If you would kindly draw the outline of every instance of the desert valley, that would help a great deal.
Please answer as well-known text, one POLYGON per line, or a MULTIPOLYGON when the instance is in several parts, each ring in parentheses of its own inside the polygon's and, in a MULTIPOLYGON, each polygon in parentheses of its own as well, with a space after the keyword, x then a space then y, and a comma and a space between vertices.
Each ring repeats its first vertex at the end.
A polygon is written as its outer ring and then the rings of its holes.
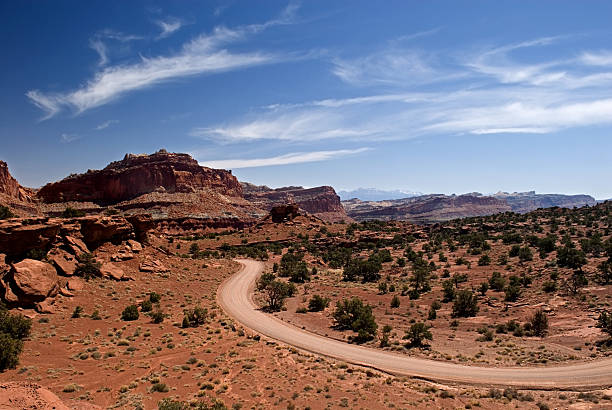
POLYGON ((361 0, 178 0, 0 0, 0 389, 0 410, 134 409, 139 410, 499 409, 612 410, 612 1, 361 0))
POLYGON ((554 407, 606 406, 612 395, 610 383, 612 270, 611 203, 513 210, 499 200, 475 195, 454 197, 430 196, 423 200, 418 214, 441 219, 437 222, 414 216, 416 205, 396 218, 354 220, 351 216, 353 200, 343 206, 332 187, 272 189, 239 182, 230 172, 203 167, 187 155, 160 151, 150 155, 128 155, 103 169, 69 177, 36 190, 20 186, 3 163, 0 189, 3 206, 0 239, 2 255, 3 343, 0 406, 32 408, 123 408, 165 408, 250 408, 399 407, 554 407), (358 360, 315 341, 307 346, 308 333, 352 347, 356 346, 401 357, 432 360, 417 370, 400 370, 373 359, 367 366, 367 352, 358 352, 358 360), (255 311, 280 321, 267 328, 261 318, 249 326, 240 316, 254 314, 239 308, 239 290, 227 280, 241 275, 243 260, 255 263, 253 281, 243 292, 254 292, 255 311), (538 371, 567 365, 567 378, 537 379, 538 371), (484 373, 470 378, 465 370, 435 369, 435 362, 476 367, 484 373), (486 373, 487 369, 523 369, 524 375, 486 373), (297 331, 300 342, 286 343, 284 334, 297 331), (282 322, 281 335, 273 338, 274 325, 282 322))

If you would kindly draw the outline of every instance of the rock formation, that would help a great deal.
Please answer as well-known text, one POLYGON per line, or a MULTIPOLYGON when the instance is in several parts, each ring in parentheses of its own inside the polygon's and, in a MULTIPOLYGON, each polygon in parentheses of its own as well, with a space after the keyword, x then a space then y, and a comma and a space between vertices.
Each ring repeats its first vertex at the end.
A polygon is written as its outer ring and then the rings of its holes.
POLYGON ((505 200, 509 205, 513 212, 522 213, 526 213, 541 208, 559 207, 566 208, 581 207, 586 205, 590 206, 594 206, 597 202, 594 198, 588 195, 573 195, 551 194, 538 194, 534 191, 528 191, 530 192, 514 193, 511 194, 502 192, 492 195, 498 199, 505 200))
POLYGON ((32 306, 43 301, 49 297, 55 296, 59 290, 59 279, 55 269, 53 266, 45 262, 29 259, 13 264, 9 272, 3 275, 0 281, 3 289, 3 299, 11 305, 20 306, 32 306))
POLYGON ((371 219, 394 220, 403 220, 415 223, 436 223, 458 218, 489 215, 504 212, 526 213, 541 208, 547 208, 556 206, 570 208, 596 204, 595 199, 587 195, 536 194, 534 191, 522 193, 500 193, 490 196, 485 196, 479 193, 473 193, 456 196, 452 195, 434 194, 394 200, 374 201, 362 201, 358 199, 344 200, 342 204, 351 218, 360 221, 371 219))
POLYGON ((0 161, 0 205, 9 207, 13 213, 21 216, 37 214, 37 210, 33 202, 34 192, 32 189, 22 187, 14 177, 10 173, 7 165, 4 161, 0 161))
POLYGON ((373 202, 365 202, 358 200, 345 201, 343 204, 349 216, 354 219, 360 221, 371 219, 390 220, 402 220, 417 223, 431 223, 440 222, 462 217, 481 216, 510 211, 510 206, 504 201, 491 197, 472 195, 449 196, 445 195, 426 195, 417 197, 396 200, 373 202))
POLYGON ((89 202, 104 205, 113 204, 135 198, 141 195, 157 191, 173 193, 177 192, 188 193, 203 190, 210 190, 223 195, 237 197, 242 196, 242 188, 240 184, 230 171, 220 170, 203 167, 187 154, 168 153, 163 149, 154 154, 148 155, 143 154, 139 155, 127 154, 122 161, 113 162, 103 169, 94 171, 90 170, 85 174, 72 175, 58 182, 48 184, 39 190, 37 195, 43 202, 50 203, 66 202, 70 201, 89 202))
POLYGON ((278 223, 291 220, 299 215, 299 209, 298 205, 294 204, 284 205, 274 206, 270 211, 270 216, 273 222, 278 223))
POLYGON ((246 183, 242 183, 245 199, 251 202, 255 205, 265 210, 269 211, 275 206, 284 205, 290 203, 297 204, 301 210, 307 212, 327 221, 333 221, 348 220, 348 218, 338 196, 333 188, 329 186, 324 186, 312 188, 292 187, 288 187, 273 189, 263 186, 257 186, 246 183))

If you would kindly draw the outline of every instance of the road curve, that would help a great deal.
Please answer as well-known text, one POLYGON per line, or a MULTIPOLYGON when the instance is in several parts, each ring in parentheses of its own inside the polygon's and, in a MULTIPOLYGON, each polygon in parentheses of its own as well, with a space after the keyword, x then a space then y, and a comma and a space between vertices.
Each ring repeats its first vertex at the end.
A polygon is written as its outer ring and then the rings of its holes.
POLYGON ((256 280, 263 270, 263 263, 253 260, 237 259, 244 267, 224 282, 217 291, 217 300, 226 313, 244 326, 270 338, 313 353, 376 369, 393 374, 446 382, 464 384, 510 386, 524 388, 547 389, 590 389, 612 386, 612 359, 607 359, 571 365, 531 368, 499 368, 470 366, 430 360, 359 346, 321 336, 301 329, 280 320, 259 310, 253 300, 253 291, 256 280))

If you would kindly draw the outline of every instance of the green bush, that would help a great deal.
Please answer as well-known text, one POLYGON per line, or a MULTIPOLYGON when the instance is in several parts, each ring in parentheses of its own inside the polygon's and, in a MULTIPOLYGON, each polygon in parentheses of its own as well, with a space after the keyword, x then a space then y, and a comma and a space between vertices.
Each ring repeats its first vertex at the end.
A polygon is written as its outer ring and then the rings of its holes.
POLYGON ((20 314, 11 314, 0 302, 0 371, 4 371, 7 369, 13 369, 19 364, 19 357, 23 348, 23 339, 29 336, 32 324, 31 320, 20 314))
POLYGON ((75 275, 84 277, 87 281, 91 278, 101 276, 100 267, 101 269, 101 263, 97 262, 93 254, 89 253, 85 253, 77 256, 78 263, 77 267, 75 271, 75 275))
POLYGON ((4 206, 0 206, 0 220, 8 219, 11 218, 15 217, 15 216, 8 207, 4 206))
POLYGON ((133 321, 138 319, 139 318, 139 314, 138 307, 135 305, 128 305, 123 311, 121 315, 121 319, 124 321, 133 321))
POLYGON ((409 339, 411 347, 422 347, 425 340, 433 340, 433 335, 429 330, 429 326, 421 322, 417 322, 412 325, 404 337, 404 339, 409 339))
POLYGON ((530 318, 530 325, 532 333, 536 336, 543 337, 547 334, 548 330, 548 318, 545 312, 541 310, 536 311, 534 315, 530 318))
POLYGON ((83 308, 80 306, 76 306, 73 312, 71 317, 74 318, 80 318, 83 312, 83 308))
POLYGON ((151 301, 147 299, 142 302, 141 303, 141 311, 144 312, 149 312, 152 310, 153 306, 151 301))
POLYGON ((329 305, 330 299, 328 298, 323 297, 319 295, 315 295, 309 300, 308 309, 309 311, 314 312, 322 311, 323 310, 329 305))
POLYGON ((393 308, 399 308, 400 306, 400 300, 399 296, 395 295, 394 295, 390 303, 390 307, 393 308))
POLYGON ((150 316, 153 322, 153 323, 158 324, 163 322, 165 318, 166 315, 161 310, 157 310, 150 313, 150 316))
POLYGON ((193 327, 197 327, 206 323, 207 315, 208 314, 207 309, 199 306, 193 309, 188 309, 184 310, 184 316, 182 324, 183 328, 193 327))
POLYGON ((362 341, 364 337, 368 340, 374 337, 377 327, 375 319, 373 315, 371 306, 363 303, 361 299, 355 297, 351 299, 346 299, 337 302, 335 311, 333 316, 337 324, 338 328, 352 330, 359 333, 358 337, 358 341, 362 341))
POLYGON ((152 303, 159 303, 161 299, 161 295, 155 292, 151 292, 149 295, 149 299, 151 302, 152 303))
POLYGON ((61 216, 63 218, 71 218, 82 217, 86 214, 83 211, 75 209, 71 207, 66 207, 61 216))
POLYGON ((467 317, 476 316, 479 309, 478 304, 478 298, 471 290, 466 289, 458 291, 453 306, 452 317, 467 317))

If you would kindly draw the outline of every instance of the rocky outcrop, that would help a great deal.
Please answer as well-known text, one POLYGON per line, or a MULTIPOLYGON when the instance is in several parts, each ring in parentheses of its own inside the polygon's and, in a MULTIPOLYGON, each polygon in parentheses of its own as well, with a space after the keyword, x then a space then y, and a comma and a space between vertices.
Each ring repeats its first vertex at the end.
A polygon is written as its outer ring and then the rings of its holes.
POLYGON ((397 200, 373 202, 366 202, 358 200, 345 201, 343 204, 349 216, 354 219, 360 221, 372 219, 387 220, 402 220, 417 223, 436 223, 458 218, 488 215, 510 211, 510 206, 504 201, 491 197, 476 195, 450 195, 426 195, 417 197, 397 200))
POLYGON ((279 223, 292 220, 299 215, 299 209, 298 205, 294 204, 284 205, 274 206, 270 211, 270 216, 273 222, 279 223))
POLYGON ((148 243, 148 232, 154 228, 155 224, 150 214, 137 214, 126 217, 127 221, 133 226, 134 230, 137 240, 141 243, 148 243))
POLYGON ((33 250, 43 251, 44 252, 48 251, 59 233, 62 222, 59 220, 50 220, 47 218, 18 220, 14 219, 10 221, 0 221, 0 253, 6 254, 8 260, 23 259, 27 253, 33 250))
POLYGON ((301 210, 314 215, 324 220, 331 221, 348 220, 348 218, 338 196, 333 188, 329 186, 324 186, 312 188, 292 187, 273 189, 263 186, 257 186, 243 182, 244 198, 258 207, 270 211, 273 207, 288 204, 297 204, 301 210))
MULTIPOLYGON (((21 260, 34 250, 38 254, 46 255, 51 249, 61 248, 72 255, 77 256, 95 249, 100 245, 107 242, 118 243, 126 241, 135 237, 135 232, 140 232, 142 236, 147 225, 143 220, 136 218, 137 229, 126 218, 117 215, 113 216, 91 216, 71 219, 47 218, 13 219, 9 221, 0 221, 0 253, 5 254, 9 261, 21 260)), ((58 266, 63 263, 58 260, 54 263, 58 266)))
POLYGON ((127 154, 122 161, 112 162, 102 170, 90 170, 84 174, 72 175, 61 181, 48 184, 39 190, 37 194, 38 198, 47 203, 53 203, 73 201, 88 202, 106 205, 113 204, 132 199, 144 194, 153 192, 186 193, 207 190, 231 197, 242 197, 242 188, 240 184, 230 171, 214 169, 200 166, 197 162, 187 154, 168 153, 163 149, 154 154, 148 155, 143 154, 139 155, 127 154))
POLYGON ((33 193, 30 189, 22 187, 14 177, 10 173, 7 165, 4 161, 0 161, 0 193, 5 195, 16 200, 24 202, 32 202, 32 197, 33 193))
POLYGON ((518 193, 510 193, 500 192, 494 195, 495 198, 506 201, 511 208, 513 212, 520 213, 526 213, 541 208, 559 207, 564 208, 570 208, 586 206, 594 206, 597 202, 594 198, 588 195, 573 195, 551 194, 537 194, 533 191, 518 193))
POLYGON ((57 294, 59 290, 59 279, 54 267, 46 262, 30 259, 26 259, 11 266, 11 270, 2 277, 1 283, 3 290, 3 299, 11 305, 16 306, 28 307, 44 301, 44 300, 57 294))
POLYGON ((108 217, 86 217, 80 219, 81 225, 81 232, 84 242, 90 249, 95 248, 101 244, 107 242, 118 243, 130 239, 134 230, 133 226, 124 218, 120 216, 112 216, 108 217))

